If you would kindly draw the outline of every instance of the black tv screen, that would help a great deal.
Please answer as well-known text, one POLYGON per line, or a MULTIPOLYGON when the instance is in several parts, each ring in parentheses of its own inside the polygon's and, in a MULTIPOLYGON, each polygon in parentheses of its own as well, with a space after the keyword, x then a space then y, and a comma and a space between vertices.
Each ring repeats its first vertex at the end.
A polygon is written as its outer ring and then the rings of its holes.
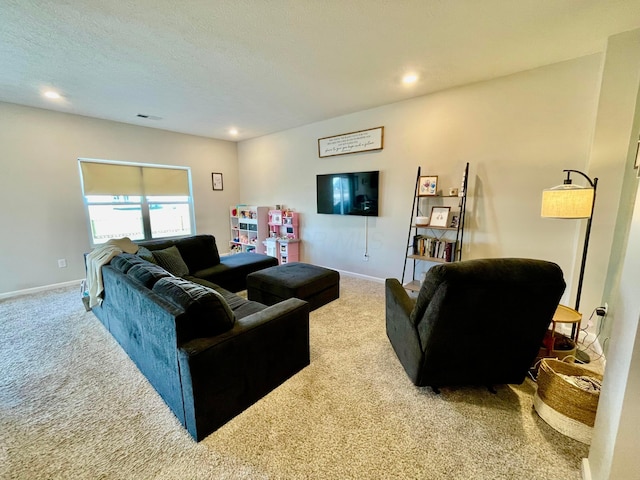
POLYGON ((379 208, 379 171, 340 173, 317 175, 317 213, 325 214, 372 216, 378 216, 379 208))

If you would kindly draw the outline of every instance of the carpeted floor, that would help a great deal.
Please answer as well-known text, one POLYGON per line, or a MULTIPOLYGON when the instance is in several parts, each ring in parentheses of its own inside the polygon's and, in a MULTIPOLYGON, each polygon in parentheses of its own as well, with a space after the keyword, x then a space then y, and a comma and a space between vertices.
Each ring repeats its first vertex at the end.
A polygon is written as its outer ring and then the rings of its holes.
POLYGON ((396 358, 384 332, 384 285, 345 276, 341 280, 341 298, 311 314, 311 365, 200 443, 195 443, 115 341, 91 313, 85 313, 76 287, 0 301, 0 479, 141 479, 145 478, 232 479, 507 479, 579 480, 581 459, 587 455, 589 447, 561 435, 542 421, 532 408, 533 383, 499 387, 496 396, 483 389, 443 389, 441 396, 412 385, 396 358))

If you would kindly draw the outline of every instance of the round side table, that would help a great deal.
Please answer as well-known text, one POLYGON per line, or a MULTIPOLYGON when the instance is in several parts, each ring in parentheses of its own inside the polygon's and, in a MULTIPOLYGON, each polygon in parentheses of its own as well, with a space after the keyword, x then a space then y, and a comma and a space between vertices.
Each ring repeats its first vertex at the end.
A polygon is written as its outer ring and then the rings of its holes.
POLYGON ((579 312, 569 307, 563 305, 559 305, 556 310, 552 319, 550 333, 550 342, 547 353, 548 357, 556 357, 560 359, 570 355, 575 355, 580 331, 579 325, 582 319, 582 314, 579 312), (558 323, 571 324, 576 327, 572 329, 573 335, 570 337, 574 344, 574 348, 570 350, 555 350, 556 326, 558 323))

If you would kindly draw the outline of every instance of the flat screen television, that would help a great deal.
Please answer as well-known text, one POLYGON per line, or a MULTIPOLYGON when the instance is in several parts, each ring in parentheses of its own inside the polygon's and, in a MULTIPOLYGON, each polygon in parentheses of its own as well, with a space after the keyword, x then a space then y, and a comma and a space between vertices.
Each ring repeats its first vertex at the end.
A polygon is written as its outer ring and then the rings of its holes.
POLYGON ((317 213, 325 214, 372 216, 379 216, 379 171, 363 172, 339 173, 317 175, 317 213))

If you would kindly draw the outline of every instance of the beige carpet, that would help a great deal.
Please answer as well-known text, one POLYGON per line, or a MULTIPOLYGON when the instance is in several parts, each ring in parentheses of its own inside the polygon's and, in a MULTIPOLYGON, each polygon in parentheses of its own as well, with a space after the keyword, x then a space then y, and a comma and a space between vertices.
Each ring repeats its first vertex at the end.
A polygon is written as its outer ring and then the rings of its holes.
POLYGON ((561 435, 544 423, 531 407, 534 384, 528 380, 520 386, 499 386, 497 396, 484 389, 444 389, 441 395, 411 385, 391 348, 384 331, 384 289, 383 284, 342 276, 340 299, 311 314, 311 365, 200 443, 195 443, 121 349, 91 313, 85 313, 76 287, 0 301, 0 479, 138 479, 142 478, 227 479, 510 479, 579 480, 581 458, 587 456, 587 446, 561 435))

